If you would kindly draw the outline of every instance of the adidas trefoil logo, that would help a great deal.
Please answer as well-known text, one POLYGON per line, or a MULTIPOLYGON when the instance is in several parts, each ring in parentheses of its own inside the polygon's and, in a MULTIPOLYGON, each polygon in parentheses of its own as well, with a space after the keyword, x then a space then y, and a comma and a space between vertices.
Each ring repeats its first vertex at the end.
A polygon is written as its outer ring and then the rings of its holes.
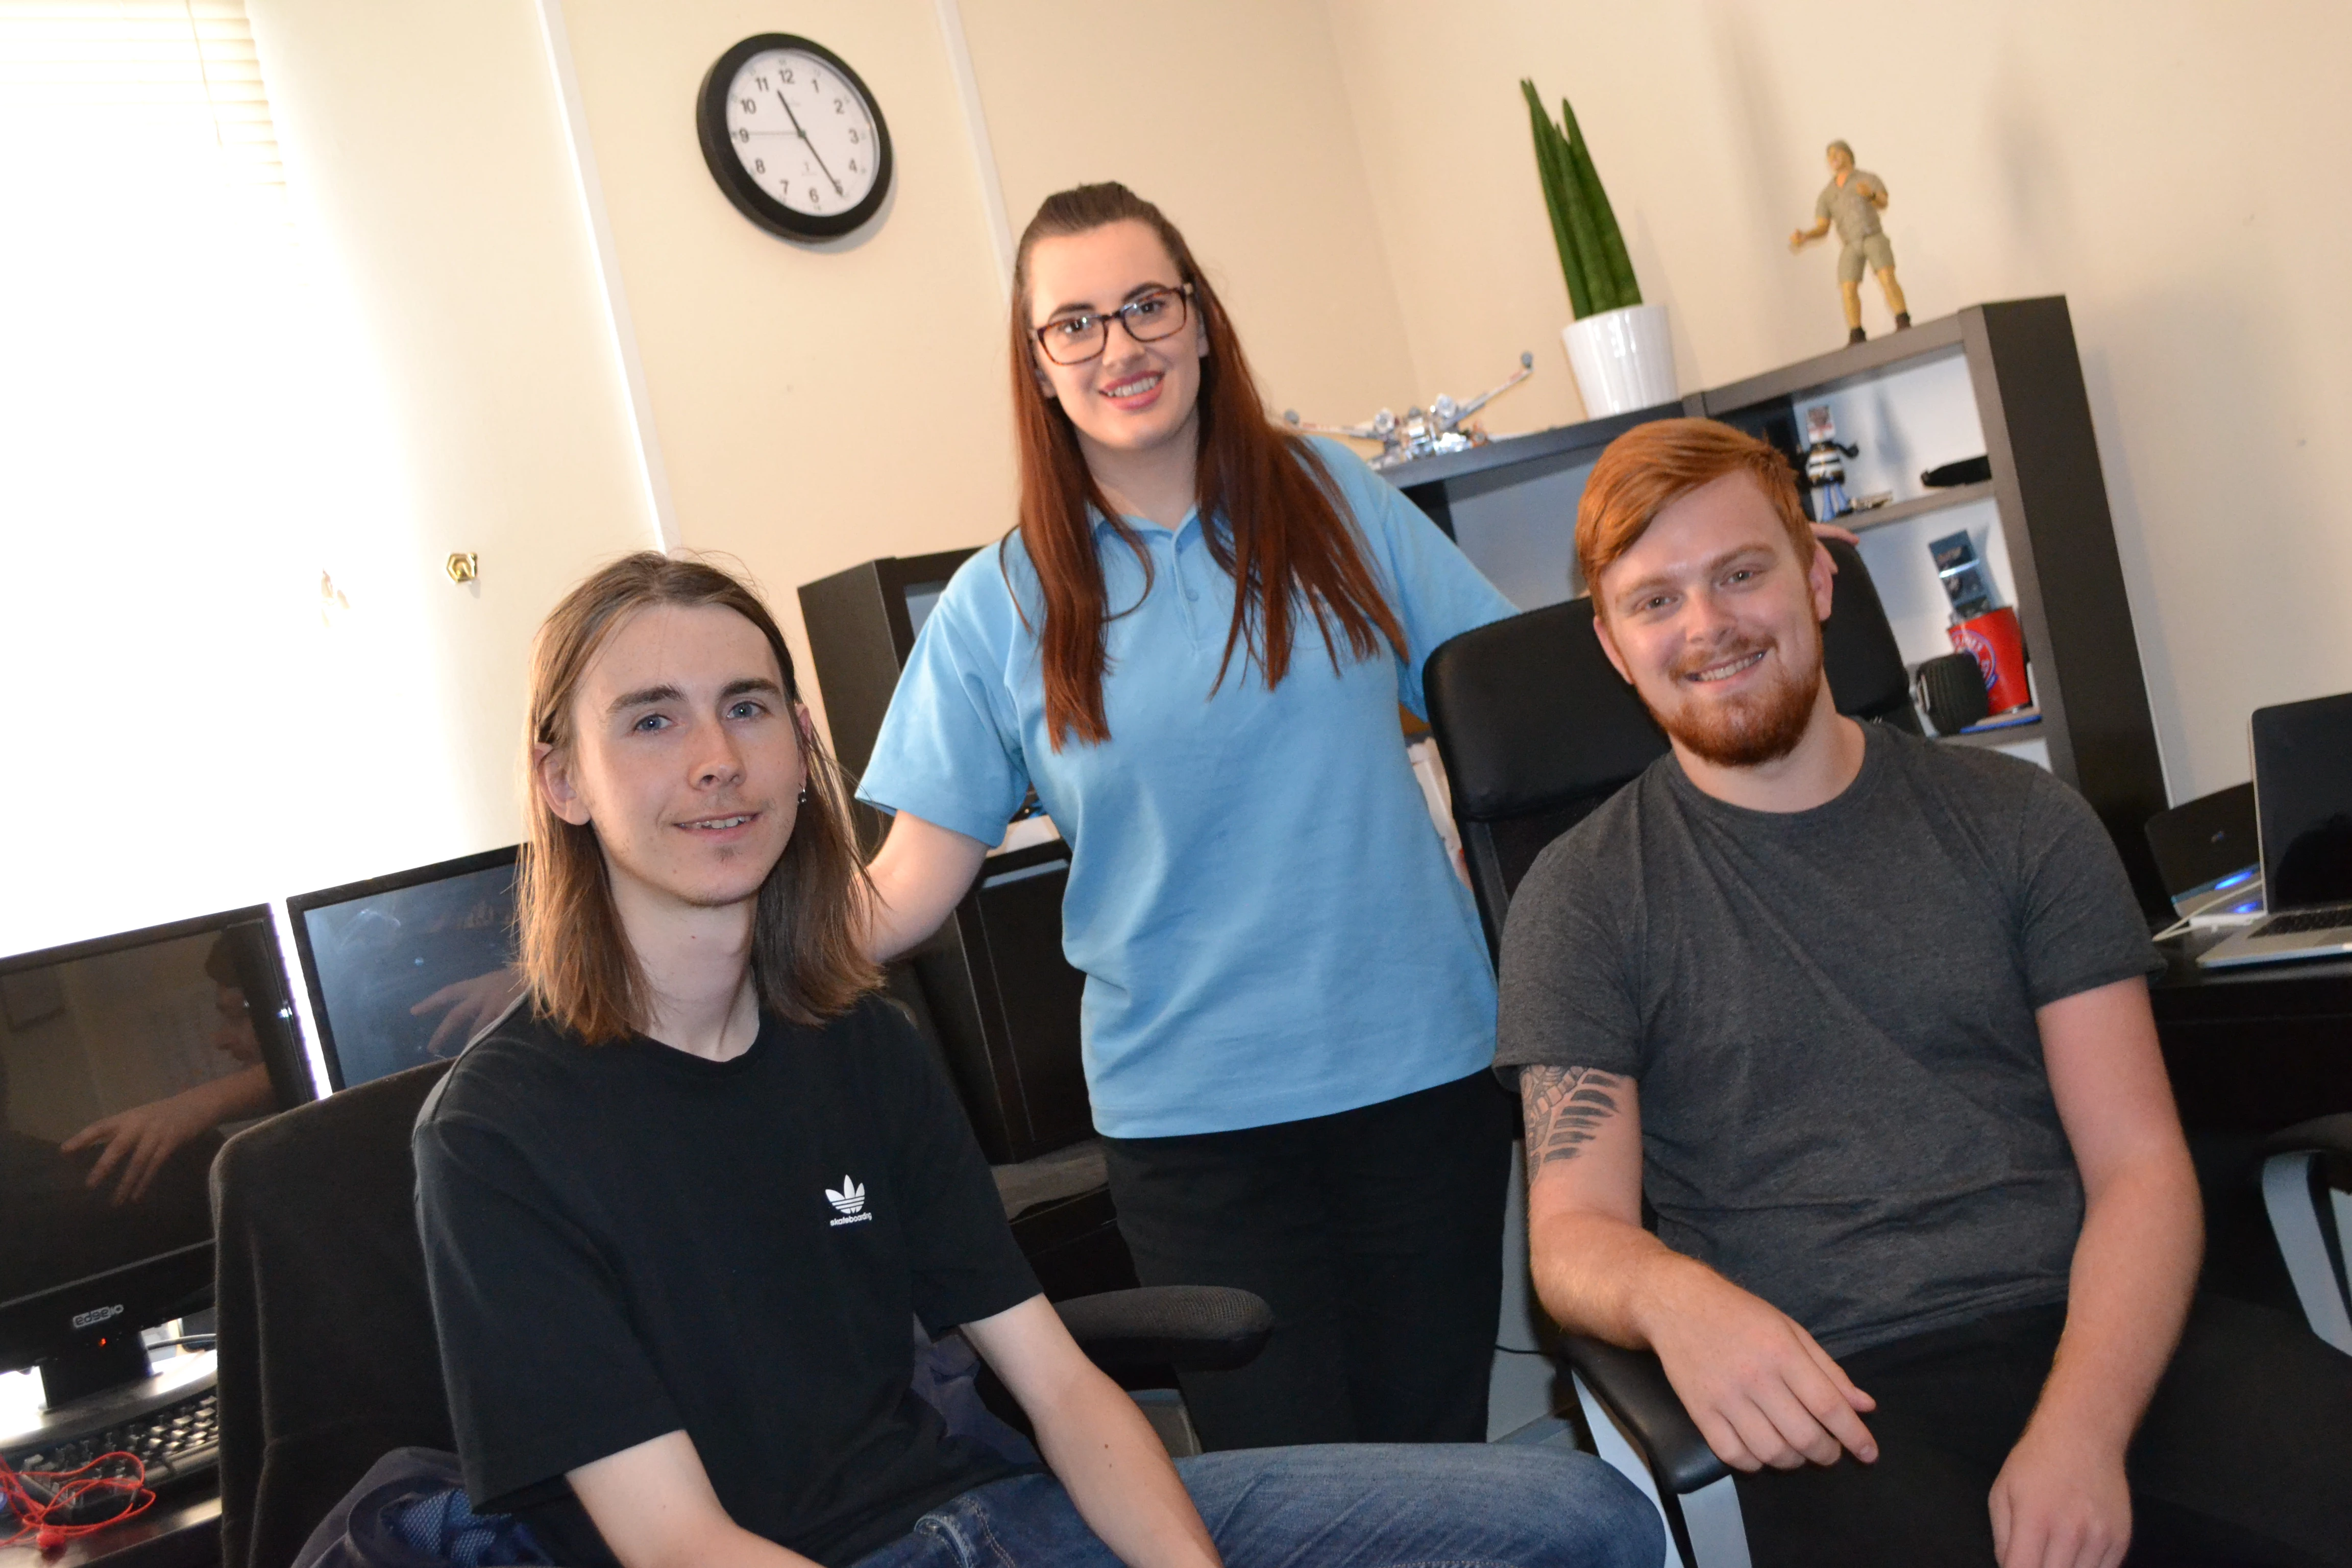
POLYGON ((826 1201, 844 1216, 829 1222, 832 1227, 872 1221, 874 1215, 865 1212, 866 1190, 851 1177, 845 1175, 842 1189, 824 1188, 826 1201))

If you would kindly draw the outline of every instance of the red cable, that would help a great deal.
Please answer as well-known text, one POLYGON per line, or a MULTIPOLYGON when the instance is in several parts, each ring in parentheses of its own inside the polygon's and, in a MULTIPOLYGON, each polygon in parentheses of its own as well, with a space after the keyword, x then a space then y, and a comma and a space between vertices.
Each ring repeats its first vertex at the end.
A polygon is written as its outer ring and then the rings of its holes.
POLYGON ((16 1545, 31 1537, 37 1548, 45 1552, 68 1542, 112 1527, 148 1510, 156 1500, 155 1493, 144 1487, 145 1466, 136 1455, 122 1450, 100 1455, 74 1469, 18 1472, 0 1461, 0 1500, 19 1522, 16 1533, 0 1540, 0 1548, 16 1545), (128 1507, 102 1521, 80 1524, 49 1523, 50 1514, 66 1512, 87 1499, 108 1494, 121 1495, 131 1500, 128 1507), (117 1461, 128 1462, 130 1475, 97 1475, 90 1472, 117 1461), (49 1494, 46 1500, 37 1500, 24 1483, 27 1479, 43 1483, 49 1494))

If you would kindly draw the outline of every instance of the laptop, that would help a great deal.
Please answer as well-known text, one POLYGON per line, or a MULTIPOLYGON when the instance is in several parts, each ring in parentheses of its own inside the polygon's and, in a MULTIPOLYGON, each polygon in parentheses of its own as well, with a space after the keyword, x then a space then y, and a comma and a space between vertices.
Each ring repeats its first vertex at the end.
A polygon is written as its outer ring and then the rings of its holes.
POLYGON ((2352 693, 2256 710, 2250 723, 2258 840, 2264 883, 2266 916, 2200 955, 2200 964, 2213 967, 2352 953, 2352 693))

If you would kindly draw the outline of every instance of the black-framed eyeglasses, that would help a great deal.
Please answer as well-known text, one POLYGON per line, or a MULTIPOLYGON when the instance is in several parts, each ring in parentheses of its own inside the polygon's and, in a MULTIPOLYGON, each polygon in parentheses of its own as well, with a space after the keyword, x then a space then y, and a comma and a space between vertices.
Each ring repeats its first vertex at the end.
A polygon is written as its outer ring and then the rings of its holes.
POLYGON ((1107 348, 1109 321, 1116 317, 1132 341, 1145 342, 1164 339, 1181 330, 1187 322, 1193 285, 1186 283, 1178 286, 1155 288, 1108 313, 1083 313, 1057 318, 1033 330, 1046 357, 1058 365, 1075 365, 1100 356, 1107 348))

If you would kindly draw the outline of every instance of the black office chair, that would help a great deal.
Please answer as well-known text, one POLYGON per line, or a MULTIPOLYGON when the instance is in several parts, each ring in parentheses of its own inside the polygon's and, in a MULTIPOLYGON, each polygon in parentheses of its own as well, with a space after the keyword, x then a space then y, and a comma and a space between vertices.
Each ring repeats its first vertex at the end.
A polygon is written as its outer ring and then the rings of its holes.
MULTIPOLYGON (((1590 599, 1577 599, 1513 617, 1456 637, 1432 653, 1424 677, 1431 722, 1448 776, 1453 806, 1490 948, 1498 953, 1502 921, 1513 891, 1539 852, 1667 751, 1667 741, 1598 646, 1590 599)), ((1825 672, 1839 711, 1920 733, 1906 668, 1868 572, 1853 547, 1834 541, 1827 546, 1837 567, 1832 616, 1823 625, 1825 672)))
MULTIPOLYGON (((1432 725, 1445 768, 1473 889, 1491 948, 1498 955, 1504 920, 1514 890, 1542 850, 1667 751, 1666 740, 1604 655, 1592 630, 1590 599, 1580 599, 1513 617, 1455 637, 1433 653, 1424 676, 1432 725)), ((1657 1500, 1684 1563, 1746 1559, 1729 1471, 1715 1456, 1676 1398, 1654 1356, 1572 1334, 1559 1343, 1596 1447, 1657 1500)), ((1918 732, 1906 669, 1869 574, 1852 545, 1827 544, 1837 568, 1832 615, 1823 625, 1823 667, 1839 711, 1918 732)))
MULTIPOLYGON (((282 1114, 228 1141, 215 1163, 212 1181, 217 1244, 217 1363, 221 1446, 221 1561, 225 1568, 285 1568, 310 1533, 379 1458, 395 1447, 455 1448, 414 1205, 410 1131, 423 1101, 451 1064, 441 1061, 394 1074, 282 1114)), ((1118 1291, 1056 1303, 1076 1339, 1113 1376, 1131 1380, 1149 1368, 1225 1371, 1254 1359, 1272 1331, 1271 1311, 1250 1293, 1208 1287, 1118 1291)))

